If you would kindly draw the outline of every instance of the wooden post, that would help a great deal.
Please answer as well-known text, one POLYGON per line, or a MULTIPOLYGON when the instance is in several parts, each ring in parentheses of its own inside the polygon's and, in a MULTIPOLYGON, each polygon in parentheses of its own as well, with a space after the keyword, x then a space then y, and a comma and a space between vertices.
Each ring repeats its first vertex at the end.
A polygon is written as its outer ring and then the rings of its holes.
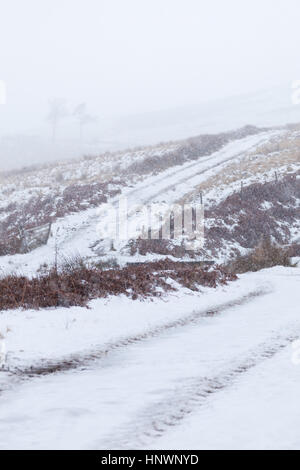
POLYGON ((29 250, 28 249, 28 245, 26 237, 26 235, 25 231, 21 225, 18 230, 19 230, 20 238, 21 238, 22 248, 24 245, 24 251, 26 254, 29 250))
POLYGON ((45 244, 47 244, 51 233, 52 223, 49 223, 48 233, 47 234, 45 244))

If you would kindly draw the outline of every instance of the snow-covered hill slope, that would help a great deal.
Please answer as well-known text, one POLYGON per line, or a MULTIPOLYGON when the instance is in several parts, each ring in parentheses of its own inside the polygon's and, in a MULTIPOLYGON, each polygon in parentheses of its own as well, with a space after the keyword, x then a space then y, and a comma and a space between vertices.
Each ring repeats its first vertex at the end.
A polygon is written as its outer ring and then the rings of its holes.
MULTIPOLYGON (((109 185, 110 190, 120 190, 122 195, 128 199, 128 205, 135 204, 145 204, 162 201, 172 204, 181 199, 218 172, 222 172, 227 165, 241 161, 249 155, 255 153, 256 149, 268 144, 272 139, 286 134, 287 130, 270 130, 234 140, 207 156, 201 156, 197 158, 197 147, 194 151, 192 160, 187 158, 184 164, 171 166, 167 169, 160 171, 158 167, 153 174, 140 176, 140 180, 130 185, 130 179, 123 185, 109 185)), ((83 211, 83 207, 75 208, 78 212, 59 218, 54 217, 52 232, 54 236, 49 240, 48 245, 37 249, 28 254, 0 257, 1 266, 4 271, 18 271, 30 275, 36 272, 43 263, 53 264, 55 248, 57 247, 61 255, 69 256, 76 254, 98 260, 99 254, 99 235, 97 229, 99 221, 99 203, 95 203, 90 205, 95 206, 83 211)), ((14 187, 10 188, 12 195, 8 196, 16 206, 20 205, 24 216, 23 200, 29 197, 28 193, 32 193, 36 180, 34 175, 34 182, 29 180, 31 187, 27 188, 28 180, 26 176, 19 188, 13 183, 14 187)), ((43 187, 43 183, 38 182, 39 186, 35 190, 40 196, 39 203, 48 197, 49 182, 43 187)), ((10 209, 14 214, 14 208, 6 207, 3 201, 2 217, 7 217, 6 213, 10 214, 10 209)), ((109 191, 106 195, 107 201, 116 204, 120 196, 109 197, 109 191)), ((35 218, 44 213, 44 207, 35 209, 35 218)), ((44 177, 52 178, 53 168, 48 174, 43 170, 44 177)), ((29 199, 27 206, 30 214, 30 210, 33 206, 29 199)), ((7 192, 7 186, 3 185, 2 193, 7 192)), ((16 219, 14 225, 18 224, 20 220, 16 219)), ((84 205, 89 203, 83 199, 84 205)), ((125 247, 123 242, 119 248, 125 247)), ((101 192, 99 202, 103 196, 101 192)), ((181 152, 186 152, 185 147, 181 152)), ((128 260, 125 255, 124 261, 128 260)), ((90 188, 94 187, 86 184, 90 188)))
MULTIPOLYGON (((154 202, 164 202, 171 205, 176 202, 190 202, 202 192, 206 209, 221 203, 229 196, 241 190, 241 182, 244 189, 255 183, 264 185, 266 181, 280 180, 288 175, 296 175, 300 168, 299 147, 300 138, 298 127, 260 131, 254 128, 246 128, 240 132, 233 132, 210 137, 205 136, 185 141, 142 150, 111 155, 30 171, 26 174, 10 173, 9 180, 2 183, 1 226, 5 241, 2 247, 2 255, 12 238, 18 244, 18 226, 22 225, 29 228, 52 220, 52 236, 47 245, 26 254, 0 257, 1 268, 6 272, 20 272, 27 275, 35 274, 42 265, 52 265, 57 249, 61 257, 79 255, 95 262, 114 256, 121 265, 128 262, 130 258, 124 242, 114 243, 116 251, 110 253, 110 242, 99 240, 98 224, 101 220, 98 209, 105 201, 117 206, 120 196, 127 198, 129 206, 154 202), (102 182, 97 183, 98 176, 102 182)), ((207 245, 208 253, 221 261, 237 250, 243 250, 243 245, 231 243, 219 256, 213 246, 207 245)), ((297 239, 299 217, 291 225, 292 237, 283 239, 285 244, 297 239)), ((287 202, 295 212, 300 210, 296 184, 294 196, 287 202)), ((210 213, 207 223, 207 230, 211 230, 220 223, 220 217, 214 219, 210 213)), ((269 202, 262 195, 261 210, 267 210, 269 202)), ((151 259, 156 256, 150 253, 145 259, 151 259)), ((245 244, 245 250, 254 246, 245 244)), ((138 216, 132 213, 131 219, 138 216)))

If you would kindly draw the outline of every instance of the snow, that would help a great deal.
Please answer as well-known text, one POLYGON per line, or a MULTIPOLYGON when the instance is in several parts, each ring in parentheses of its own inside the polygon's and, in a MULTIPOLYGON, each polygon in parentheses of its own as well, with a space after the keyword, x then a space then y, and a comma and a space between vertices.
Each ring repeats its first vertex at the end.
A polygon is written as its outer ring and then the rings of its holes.
POLYGON ((299 366, 293 365, 291 344, 299 338, 300 268, 277 268, 244 275, 238 281, 214 291, 209 289, 201 294, 188 294, 183 291, 155 302, 144 303, 121 299, 92 303, 90 311, 82 309, 30 312, 7 312, 1 314, 1 329, 10 327, 7 342, 10 366, 30 364, 35 355, 40 359, 91 349, 96 345, 107 350, 106 354, 72 370, 39 377, 17 376, 4 372, 0 383, 4 384, 0 402, 0 449, 58 449, 217 448, 286 448, 300 449, 298 399, 300 393, 299 366), (121 337, 132 339, 116 347, 107 347, 121 337), (259 289, 261 294, 242 300, 245 295, 259 289), (66 317, 70 321, 66 329, 66 317), (147 334, 152 329, 154 334, 147 334))
POLYGON ((237 450, 300 450, 299 424, 300 420, 299 401, 299 388, 300 368, 295 366, 292 361, 293 348, 288 345, 284 350, 267 362, 259 365, 254 370, 248 371, 242 379, 231 388, 214 397, 198 412, 173 432, 156 443, 155 448, 176 449, 200 449, 212 450, 216 449, 237 450))
MULTIPOLYGON (((198 293, 179 287, 175 293, 166 293, 160 298, 134 301, 124 296, 93 300, 86 309, 79 307, 36 310, 0 311, 0 368, 0 410, 0 449, 130 449, 134 448, 171 449, 300 449, 298 399, 300 392, 299 370, 300 304, 300 258, 293 260, 298 268, 277 268, 242 275, 237 281, 214 289, 204 288, 198 293)), ((122 196, 128 198, 129 206, 161 202, 172 204, 189 196, 202 184, 234 163, 238 164, 250 158, 266 159, 265 154, 255 154, 257 149, 288 136, 290 131, 279 129, 236 140, 211 155, 170 168, 155 175, 126 180, 127 187, 122 187, 122 196)), ((60 258, 79 254, 89 261, 99 261, 100 253, 98 226, 100 214, 96 207, 57 220, 53 225, 53 234, 47 245, 27 254, 1 257, 1 270, 4 274, 16 272, 30 276, 36 275, 42 264, 52 265, 57 245, 60 258)), ((2 209, 6 207, 6 195, 13 204, 29 200, 33 194, 50 195, 57 183, 63 185, 75 181, 94 181, 101 172, 108 178, 119 168, 125 168, 150 156, 163 156, 176 149, 177 143, 85 160, 60 164, 64 182, 59 183, 56 168, 47 167, 32 175, 17 188, 17 183, 6 185, 2 192, 2 209)), ((240 188, 241 180, 210 188, 204 196, 208 205, 222 200, 240 188)), ((274 178, 274 167, 256 174, 250 172, 243 180, 244 186, 274 178)), ((300 164, 283 161, 277 169, 277 176, 298 169, 300 164)), ((120 241, 114 254, 120 264, 125 264, 131 258, 122 252, 125 241, 120 241)), ((299 240, 299 226, 290 227, 293 241, 299 240)), ((131 209, 129 221, 138 222, 139 216, 131 209)), ((223 112, 218 121, 227 126, 227 114, 223 112)), ((114 197, 109 201, 115 208, 120 197, 114 197)), ((270 209, 270 203, 264 202, 261 208, 270 209)), ((156 255, 148 255, 147 260, 156 259, 156 255)), ((235 247, 232 241, 226 248, 235 247)))
POLYGON ((217 308, 225 302, 230 292, 230 300, 237 300, 251 292, 268 291, 270 287, 267 281, 262 284, 251 278, 247 283, 238 280, 226 286, 220 286, 216 288, 202 288, 201 292, 193 292, 180 286, 178 292, 165 294, 162 298, 158 298, 142 300, 132 300, 125 296, 113 296, 107 299, 97 299, 90 302, 88 308, 77 307, 65 308, 53 308, 42 310, 23 310, 1 311, 0 316, 0 333, 6 337, 6 346, 8 350, 8 364, 11 369, 29 367, 44 360, 58 361, 75 353, 85 354, 87 352, 104 348, 130 337, 142 334, 151 334, 153 329, 163 327, 169 323, 192 315, 196 311, 217 308))
MULTIPOLYGON (((134 205, 141 204, 145 205, 151 202, 164 202, 168 204, 174 203, 189 193, 201 183, 214 174, 217 169, 221 171, 222 167, 230 162, 238 160, 246 156, 248 152, 263 144, 268 142, 271 138, 282 134, 282 130, 273 130, 233 141, 208 157, 200 158, 195 161, 186 163, 177 167, 173 167, 156 175, 148 177, 141 182, 132 187, 123 187, 122 197, 127 198, 129 208, 134 205)), ((5 273, 18 272, 24 275, 31 276, 35 275, 43 263, 53 265, 56 242, 58 247, 60 256, 71 256, 79 254, 84 257, 96 260, 99 258, 93 248, 99 240, 99 234, 97 229, 100 218, 99 208, 92 208, 85 211, 70 215, 56 221, 52 227, 53 237, 49 239, 48 245, 41 247, 30 253, 26 254, 1 257, 1 270, 5 273)), ((122 242, 114 247, 118 249, 117 258, 121 265, 129 260, 122 257, 120 252, 126 243, 122 242)), ((117 206, 120 196, 107 201, 114 206, 117 206)))

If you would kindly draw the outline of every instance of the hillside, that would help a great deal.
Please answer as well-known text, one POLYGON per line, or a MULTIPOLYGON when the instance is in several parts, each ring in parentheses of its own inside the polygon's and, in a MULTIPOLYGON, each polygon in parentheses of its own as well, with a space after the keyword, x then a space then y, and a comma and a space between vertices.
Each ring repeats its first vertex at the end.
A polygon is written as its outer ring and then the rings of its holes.
MULTIPOLYGON (((122 265, 134 257, 140 260, 155 259, 174 254, 174 242, 170 241, 167 248, 164 243, 144 243, 142 251, 138 243, 134 249, 122 241, 115 241, 113 253, 109 241, 99 239, 97 228, 101 220, 99 209, 104 202, 116 205, 120 197, 127 197, 129 206, 161 202, 169 204, 195 202, 202 192, 205 211, 206 255, 216 260, 223 261, 255 246, 264 234, 285 245, 296 243, 299 224, 299 146, 300 134, 297 127, 271 130, 246 127, 238 131, 215 135, 200 136, 183 141, 113 154, 109 154, 37 168, 30 168, 25 172, 12 172, 2 175, 1 192, 1 220, 0 233, 1 267, 6 271, 32 274, 45 264, 52 265, 57 249, 61 257, 81 256, 94 263, 112 258, 122 265), (47 245, 25 254, 18 254, 21 250, 20 229, 31 229, 46 223, 52 223, 51 236, 47 245), (240 231, 247 231, 247 224, 251 223, 251 217, 259 221, 268 221, 264 228, 259 225, 246 236, 240 231), (267 181, 269 190, 263 189, 267 181), (148 258, 141 253, 149 252, 148 258), (285 181, 290 189, 288 194, 285 181), (254 212, 251 203, 256 207, 254 212)), ((203 254, 195 254, 196 259, 203 259, 203 254)), ((132 220, 139 215, 130 214, 132 220)))
POLYGON ((232 447, 231 418, 235 421, 234 448, 261 447, 258 428, 274 438, 262 440, 269 447, 300 447, 296 435, 294 410, 299 393, 297 358, 299 331, 299 287, 300 175, 300 133, 298 125, 267 129, 248 126, 239 130, 213 135, 202 135, 177 142, 61 162, 1 174, 0 243, 0 347, 0 397, 0 448, 76 448, 95 449, 232 447), (120 197, 126 197, 129 203, 128 219, 134 226, 141 227, 141 207, 155 202, 167 205, 204 203, 205 219, 205 246, 188 251, 185 238, 161 240, 134 239, 116 240, 101 238, 98 228, 112 221, 111 210, 116 208, 120 197), (46 244, 22 252, 22 234, 51 223, 51 234, 46 244), (248 267, 237 276, 231 266, 251 254, 257 257, 254 269, 248 267), (279 256, 270 260, 263 246, 279 256), (284 368, 285 386, 278 385, 284 368), (252 423, 255 407, 261 411, 252 423), (288 388, 295 390, 290 398, 288 388), (257 398, 257 386, 262 393, 257 398), (278 398, 283 392, 284 402, 278 398))

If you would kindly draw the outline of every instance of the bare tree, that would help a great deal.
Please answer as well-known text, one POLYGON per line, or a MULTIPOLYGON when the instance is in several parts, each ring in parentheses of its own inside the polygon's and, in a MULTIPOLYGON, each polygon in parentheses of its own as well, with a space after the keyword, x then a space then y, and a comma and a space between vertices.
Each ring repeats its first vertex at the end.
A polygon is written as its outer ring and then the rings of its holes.
POLYGON ((52 141, 54 142, 56 138, 57 128, 60 121, 65 118, 68 114, 66 102, 64 99, 58 98, 56 98, 49 101, 49 103, 50 109, 47 117, 47 121, 51 123, 52 127, 52 141))
POLYGON ((86 103, 82 103, 75 107, 75 108, 73 112, 73 116, 77 119, 79 123, 80 135, 80 141, 82 141, 83 134, 83 130, 84 126, 97 121, 97 118, 87 113, 87 108, 86 103))

